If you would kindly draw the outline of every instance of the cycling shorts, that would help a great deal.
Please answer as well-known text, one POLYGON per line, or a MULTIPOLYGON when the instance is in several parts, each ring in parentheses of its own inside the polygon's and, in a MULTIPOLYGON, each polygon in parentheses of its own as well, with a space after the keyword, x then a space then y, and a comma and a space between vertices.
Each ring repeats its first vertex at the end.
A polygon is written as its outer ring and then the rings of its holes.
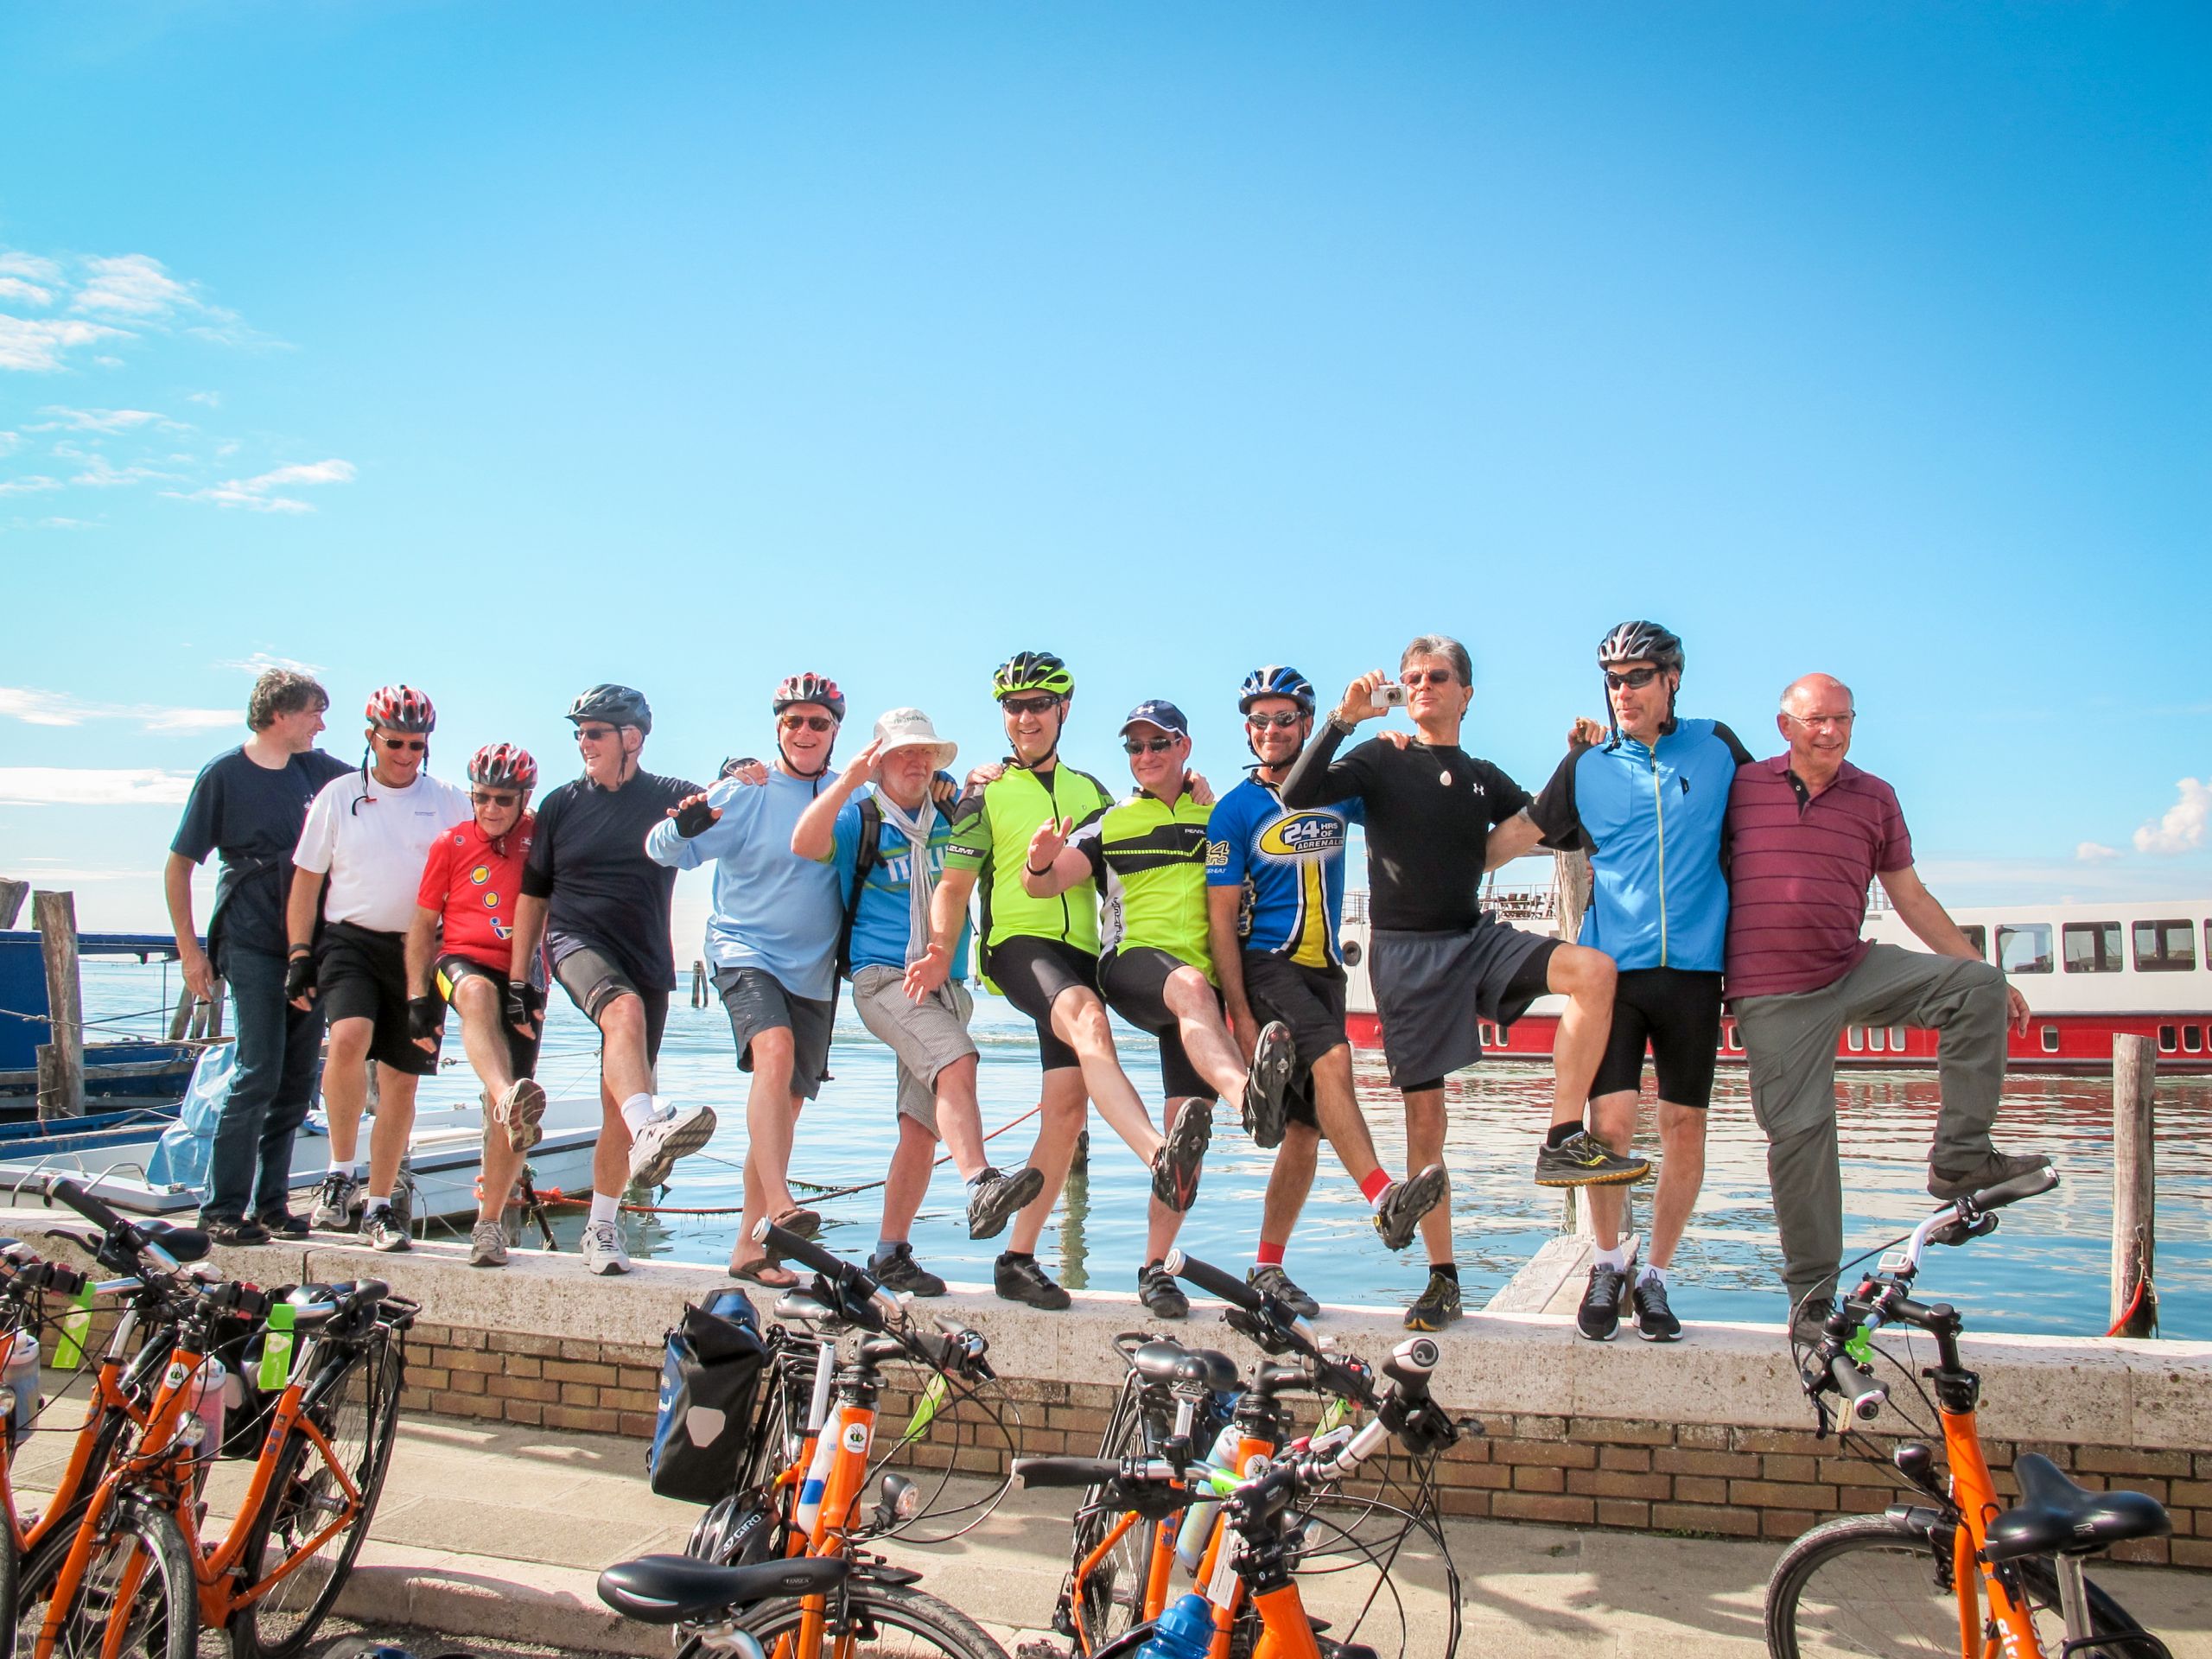
POLYGON ((1052 1009, 1058 997, 1071 988, 1096 991, 1097 958, 1064 941, 1023 935, 1007 938, 989 950, 988 973, 993 982, 1014 1007, 1034 1022, 1038 1034, 1040 1070, 1047 1071, 1079 1066, 1078 1055, 1052 1029, 1052 1009))
POLYGON ((1708 1107, 1714 1079, 1722 1011, 1722 974, 1663 968, 1624 970, 1618 974, 1611 1026, 1606 1049, 1592 1085, 1591 1096, 1640 1090, 1646 1044, 1652 1053, 1659 1099, 1701 1110, 1708 1107))
POLYGON ((1346 982, 1342 969, 1313 968, 1274 954, 1246 951, 1242 957, 1246 996, 1255 1020, 1262 1025, 1278 1020, 1291 1031, 1295 1064, 1283 1098, 1288 1121, 1313 1128, 1319 1127, 1313 1097, 1312 1062, 1348 1042, 1345 1023, 1346 982))
POLYGON ((433 987, 449 1005, 458 1008, 457 992, 464 979, 482 979, 493 989, 495 1010, 507 1046, 511 1070, 516 1078, 534 1077, 541 1039, 524 1035, 504 1020, 504 1002, 509 985, 508 976, 469 957, 450 952, 439 957, 435 963, 433 987))
POLYGON ((1217 1099, 1217 1091, 1195 1070, 1181 1042, 1179 1020, 1165 1003, 1165 987, 1172 974, 1188 965, 1166 950, 1147 946, 1130 946, 1110 951, 1098 961, 1098 986, 1109 1006, 1127 1022, 1157 1037, 1164 1098, 1217 1099))
POLYGON ((647 1064, 656 1065, 669 1010, 670 993, 664 989, 640 989, 612 957, 586 945, 571 949, 555 966, 555 976, 575 1006, 597 1025, 602 1011, 615 999, 625 995, 637 997, 643 1005, 647 1064))
POLYGON ((371 930, 352 923, 336 922, 327 925, 316 946, 315 974, 319 1004, 332 1025, 346 1019, 368 1019, 373 1025, 368 1057, 400 1072, 418 1077, 435 1076, 438 1064, 436 1053, 423 1051, 409 1036, 404 934, 371 930))

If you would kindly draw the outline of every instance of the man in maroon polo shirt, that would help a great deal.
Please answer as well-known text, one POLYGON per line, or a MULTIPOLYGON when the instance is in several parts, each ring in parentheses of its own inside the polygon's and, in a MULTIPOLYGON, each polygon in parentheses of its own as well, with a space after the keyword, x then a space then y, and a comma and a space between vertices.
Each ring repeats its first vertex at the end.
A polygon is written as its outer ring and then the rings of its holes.
POLYGON ((1795 1331, 1816 1341, 1834 1293, 1842 1249, 1842 1203, 1834 1078, 1837 1041, 1846 1026, 1911 1026, 1938 1030, 1941 1106, 1929 1157, 1929 1192, 1945 1201, 2044 1165, 2046 1158, 1998 1153, 1989 1138, 2004 1079, 2007 1019, 2025 1030, 2027 1002, 1974 948, 1915 874, 1904 815, 1889 785, 1847 762, 1855 713, 1850 689, 1827 675, 1811 674, 1785 690, 1777 725, 1789 746, 1785 753, 1738 768, 1729 798, 1731 905, 1726 952, 1726 989, 1747 1052, 1754 1113, 1769 1141, 1768 1162, 1795 1331), (1860 938, 1870 881, 1878 878, 1897 916, 1934 955, 1860 938))

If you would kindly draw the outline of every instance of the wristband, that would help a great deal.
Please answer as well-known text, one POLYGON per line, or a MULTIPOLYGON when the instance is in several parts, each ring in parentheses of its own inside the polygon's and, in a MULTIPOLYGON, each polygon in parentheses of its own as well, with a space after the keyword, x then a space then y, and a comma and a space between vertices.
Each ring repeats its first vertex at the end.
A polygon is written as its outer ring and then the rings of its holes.
POLYGON ((1036 877, 1041 877, 1049 874, 1052 868, 1051 863, 1041 869, 1030 868, 1025 863, 1025 870, 1027 874, 1036 877))
POLYGON ((309 944, 292 944, 288 952, 288 959, 313 955, 313 947, 309 944))

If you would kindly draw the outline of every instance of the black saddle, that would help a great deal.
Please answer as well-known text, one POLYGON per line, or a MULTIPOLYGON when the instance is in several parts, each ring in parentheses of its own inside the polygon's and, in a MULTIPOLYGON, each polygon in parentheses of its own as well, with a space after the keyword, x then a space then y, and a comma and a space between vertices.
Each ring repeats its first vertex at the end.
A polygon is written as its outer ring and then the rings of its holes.
POLYGON ((1238 1374, 1234 1362, 1217 1351, 1187 1350, 1172 1341, 1156 1338, 1140 1346, 1131 1357, 1131 1365, 1147 1385, 1160 1387, 1201 1387, 1217 1392, 1234 1388, 1238 1374))
POLYGON ((780 1559, 748 1566, 719 1566, 682 1554, 650 1554, 608 1567, 598 1578, 597 1587, 601 1601, 626 1617, 648 1624, 669 1624, 747 1605, 781 1595, 801 1596, 825 1592, 843 1580, 851 1566, 845 1557, 804 1557, 780 1559))
POLYGON ((2095 1491, 2081 1487, 2042 1454, 2024 1453, 2016 1459, 2012 1471, 2022 1491, 2019 1503, 1989 1523, 1984 1554, 1993 1562, 2032 1554, 2094 1553, 2129 1539, 2167 1535, 2172 1524, 2164 1507, 2149 1496, 2133 1491, 2095 1491))
POLYGON ((133 1224, 153 1243, 158 1245, 181 1265, 206 1259, 211 1242, 205 1232, 196 1228, 189 1228, 157 1218, 136 1220, 133 1224))

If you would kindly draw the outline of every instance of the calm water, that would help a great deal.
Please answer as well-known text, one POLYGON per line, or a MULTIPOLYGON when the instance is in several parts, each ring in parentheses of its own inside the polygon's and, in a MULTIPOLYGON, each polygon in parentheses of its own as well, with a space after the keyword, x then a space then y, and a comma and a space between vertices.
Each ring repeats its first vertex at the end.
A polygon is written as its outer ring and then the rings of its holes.
MULTIPOLYGON (((1933 1253, 1922 1282, 1928 1294, 1957 1302, 1980 1329, 2097 1335, 2107 1328, 2111 1182, 2109 1084, 2103 1079, 2021 1076, 2008 1084, 2000 1141, 2052 1154, 2066 1185, 2010 1212, 1999 1234, 1965 1248, 1933 1253)), ((1458 1259, 1471 1306, 1491 1294, 1560 1225, 1560 1197, 1535 1189, 1529 1174, 1550 1097, 1548 1066, 1488 1061, 1451 1079, 1447 1096, 1458 1259)), ((1675 1306, 1689 1318, 1778 1320, 1783 1313, 1763 1150, 1741 1077, 1725 1070, 1713 1109, 1704 1194, 1677 1262, 1675 1306)), ((678 1000, 660 1064, 664 1095, 715 1105, 722 1122, 709 1148, 679 1165, 666 1205, 727 1213, 628 1218, 632 1253, 716 1264, 727 1259, 736 1231, 745 1090, 720 1004, 695 1011, 678 1000)), ((1928 1211, 1923 1160, 1937 1101, 1934 1078, 1895 1072, 1847 1079, 1840 1109, 1848 1238, 1854 1252, 1891 1240, 1928 1211)), ((2212 1078, 2160 1080, 2158 1272, 2165 1335, 2212 1338, 2212 1078)), ((832 1191, 880 1180, 893 1138, 893 1069, 888 1054, 842 1006, 828 1084, 799 1121, 794 1179, 832 1191)), ((1072 1179, 1040 1249, 1052 1270, 1073 1287, 1131 1289, 1141 1254, 1147 1179, 1134 1157, 1094 1115, 1090 1168, 1072 1179)), ((1321 1173, 1287 1257, 1293 1277, 1325 1301, 1401 1303, 1418 1289, 1419 1250, 1393 1257, 1372 1235, 1364 1203, 1325 1150, 1321 1173)), ((1239 1267, 1249 1263, 1270 1158, 1250 1146, 1223 1108, 1198 1202, 1179 1241, 1192 1255, 1239 1267)), ((1007 1123, 1034 1106, 1037 1071, 1032 1030, 999 999, 979 995, 976 1026, 986 1130, 1007 1123)), ((986 1281, 996 1246, 967 1239, 961 1183, 944 1165, 912 1234, 918 1255, 948 1278, 986 1281)), ((540 1077, 556 1096, 596 1093, 596 1032, 557 998, 540 1077)), ((89 1019, 151 1007, 165 995, 160 969, 88 963, 86 998, 89 1019)), ((1402 1116, 1377 1056, 1359 1057, 1358 1088, 1386 1165, 1403 1173, 1402 1116)), ((872 1190, 819 1200, 832 1248, 865 1253, 875 1239, 880 1194, 872 1190)), ((1129 1073, 1148 1096, 1158 1088, 1151 1040, 1124 1027, 1116 1033, 1129 1073)), ((1024 1122, 992 1141, 994 1159, 1009 1168, 1023 1161, 1034 1127, 1024 1122)), ((449 1065, 424 1099, 473 1095, 466 1065, 449 1065)), ((558 1229, 571 1243, 579 1221, 558 1229)), ((1655 1134, 1639 1141, 1656 1157, 1655 1134)))

